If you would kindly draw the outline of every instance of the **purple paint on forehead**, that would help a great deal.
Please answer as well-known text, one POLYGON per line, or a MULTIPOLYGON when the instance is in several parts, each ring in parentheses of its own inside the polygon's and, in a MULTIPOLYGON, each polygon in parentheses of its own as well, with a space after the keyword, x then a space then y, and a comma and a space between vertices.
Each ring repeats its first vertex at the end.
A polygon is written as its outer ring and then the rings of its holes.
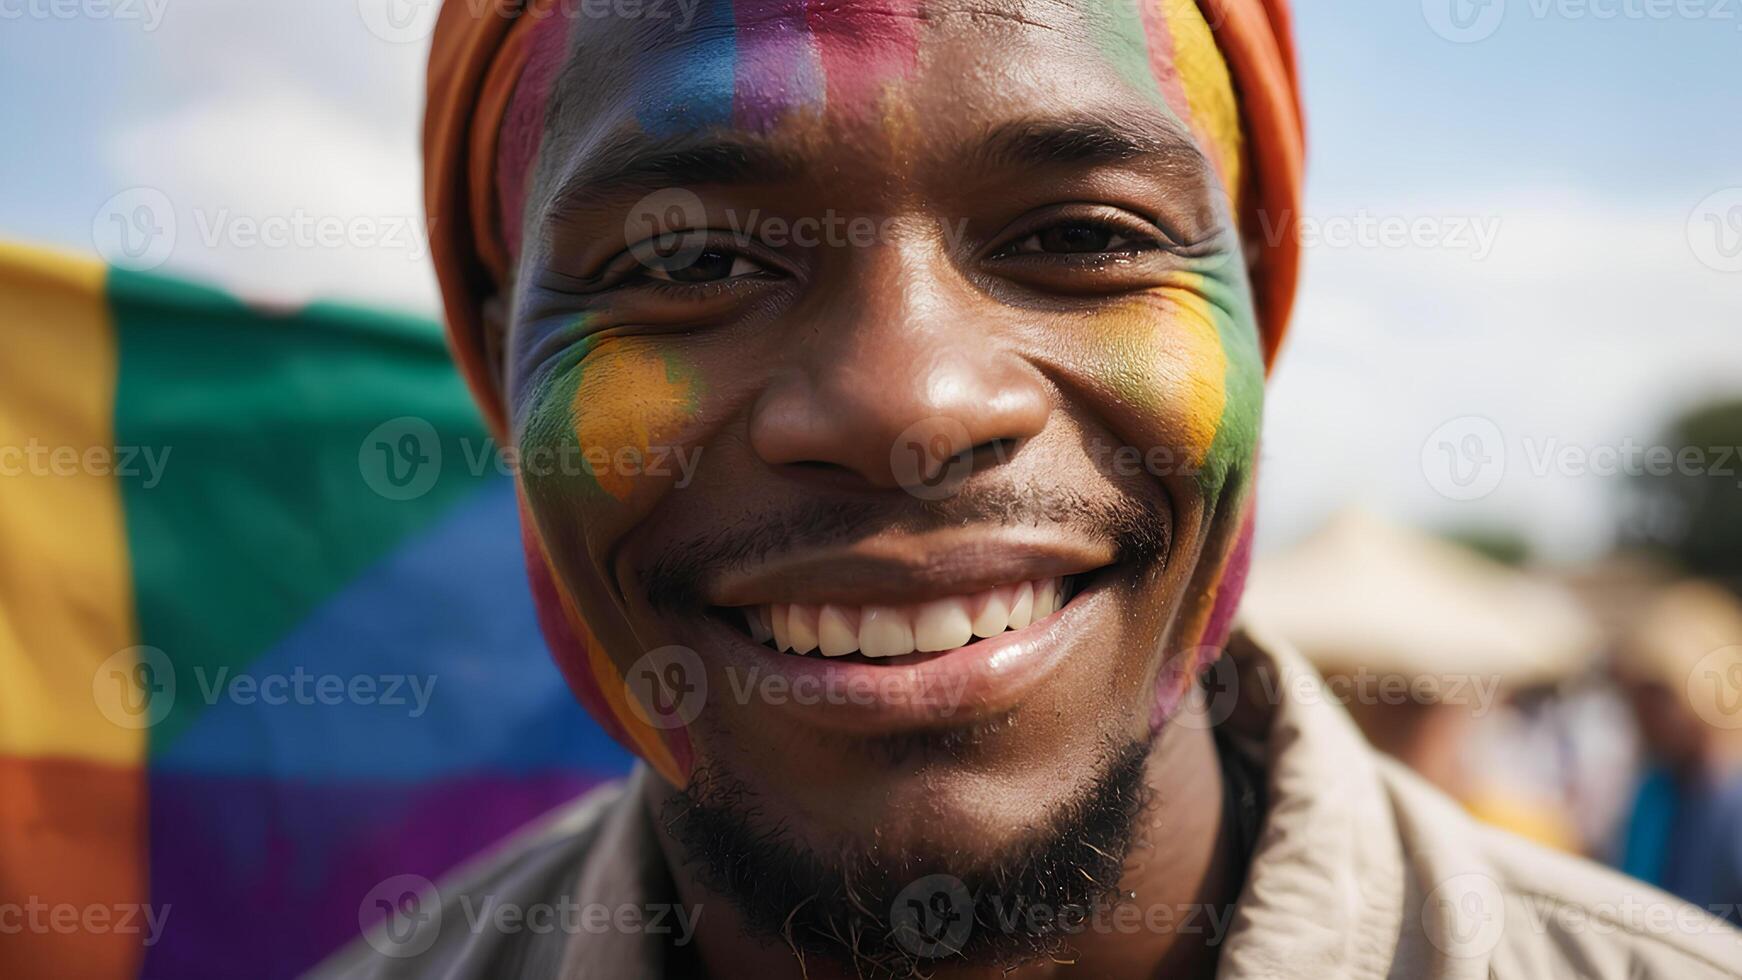
POLYGON ((806 21, 808 0, 737 0, 735 7, 738 29, 737 44, 738 58, 734 81, 734 124, 753 132, 766 132, 787 112, 796 107, 821 104, 826 92, 819 49, 806 21))
POLYGON ((528 186, 541 143, 548 103, 565 60, 570 21, 563 15, 543 16, 533 29, 528 57, 498 134, 496 177, 499 229, 510 257, 518 259, 521 249, 521 226, 528 186))

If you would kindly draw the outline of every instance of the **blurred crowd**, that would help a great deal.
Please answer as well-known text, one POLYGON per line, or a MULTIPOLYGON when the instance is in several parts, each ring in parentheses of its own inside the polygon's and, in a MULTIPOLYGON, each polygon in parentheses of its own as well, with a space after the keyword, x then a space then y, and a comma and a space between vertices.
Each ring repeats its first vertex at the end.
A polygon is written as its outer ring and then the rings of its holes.
MULTIPOLYGON (((1251 623, 1287 639, 1313 660, 1371 743, 1458 799, 1481 818, 1552 846, 1590 856, 1737 922, 1742 901, 1742 594, 1742 487, 1734 476, 1698 471, 1634 481, 1618 514, 1651 514, 1650 522, 1623 516, 1616 549, 1601 559, 1570 568, 1542 565, 1494 534, 1439 536, 1358 511, 1345 512, 1294 546, 1258 560, 1244 607, 1251 623)), ((1667 434, 1682 445, 1742 446, 1742 402, 1693 412, 1667 434)))

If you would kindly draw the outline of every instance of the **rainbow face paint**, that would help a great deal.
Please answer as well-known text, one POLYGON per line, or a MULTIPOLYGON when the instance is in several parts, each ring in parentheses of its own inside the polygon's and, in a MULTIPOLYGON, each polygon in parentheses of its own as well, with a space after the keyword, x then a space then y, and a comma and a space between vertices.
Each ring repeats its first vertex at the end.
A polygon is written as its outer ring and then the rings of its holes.
MULTIPOLYGON (((963 98, 1006 99, 955 107, 939 94, 967 76, 960 36, 995 20, 978 43, 993 75, 995 42, 1033 28, 998 13, 922 7, 914 0, 874 4, 812 0, 704 2, 689 33, 637 28, 617 48, 640 44, 627 64, 584 65, 572 80, 550 55, 535 56, 502 143, 502 214, 536 212, 525 237, 505 235, 521 267, 505 353, 510 414, 521 458, 571 459, 579 465, 521 474, 528 560, 547 636, 582 702, 674 784, 682 786, 697 755, 688 728, 655 729, 630 704, 624 677, 642 653, 660 642, 657 625, 632 619, 617 551, 625 539, 695 500, 673 498, 672 480, 638 465, 661 448, 719 455, 748 498, 792 488, 744 434, 769 386, 817 366, 804 357, 853 322, 854 293, 872 276, 955 277, 974 257, 937 258, 940 245, 889 242, 827 257, 847 273, 822 285, 796 275, 790 301, 770 292, 765 301, 673 300, 677 285, 620 286, 603 272, 626 231, 613 203, 575 204, 563 220, 593 229, 600 244, 568 234, 561 249, 540 234, 569 155, 612 140, 662 144, 711 136, 768 143, 805 162, 798 175, 738 197, 698 185, 710 205, 708 224, 718 231, 717 201, 769 210, 825 194, 859 195, 868 209, 929 207, 949 219, 967 175, 950 173, 928 186, 921 157, 983 136, 984 121, 1078 106, 1046 104, 1017 72, 963 98), (597 117, 559 116, 549 105, 555 84, 577 85, 569 104, 599 104, 597 117), (527 132, 533 119, 557 124, 548 135, 527 132), (707 314, 678 315, 685 302, 707 314), (897 250, 904 261, 875 265, 897 250)), ((1250 490, 1262 403, 1263 369, 1254 309, 1232 217, 1242 192, 1242 151, 1232 86, 1203 17, 1189 0, 1086 4, 1069 15, 1082 44, 1067 48, 1049 34, 1031 40, 1035 56, 1058 54, 1061 79, 1084 75, 1083 57, 1124 85, 1123 106, 1153 107, 1201 151, 1209 175, 1176 196, 1204 197, 1221 230, 1196 242, 1178 242, 1171 272, 1143 288, 1055 314, 1051 330, 1022 332, 1042 314, 968 289, 920 284, 966 305, 963 321, 986 331, 987 349, 1039 345, 1024 357, 1059 366, 1098 396, 1089 411, 1116 418, 1115 432, 1131 445, 1175 450, 1179 471, 1159 475, 1192 492, 1193 573, 1171 619, 1169 666, 1157 695, 1157 717, 1165 721, 1178 688, 1225 637, 1250 537, 1250 490)), ((551 27, 539 41, 576 62, 588 55, 586 30, 551 27)), ((980 203, 988 237, 1009 221, 1000 196, 980 203)))

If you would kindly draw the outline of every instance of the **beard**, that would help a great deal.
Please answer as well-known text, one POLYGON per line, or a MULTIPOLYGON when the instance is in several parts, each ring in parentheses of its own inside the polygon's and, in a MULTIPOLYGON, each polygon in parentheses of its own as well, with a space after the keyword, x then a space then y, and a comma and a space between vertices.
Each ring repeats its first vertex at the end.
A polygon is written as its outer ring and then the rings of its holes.
POLYGON ((1152 802, 1146 770, 1154 737, 1105 750, 1097 761, 1095 776, 1075 798, 1055 808, 1037 831, 999 843, 995 850, 891 851, 875 843, 852 842, 824 849, 804 845, 784 826, 765 819, 751 790, 725 772, 703 768, 666 806, 663 820, 701 884, 734 905, 754 938, 788 946, 797 957, 831 960, 860 977, 895 978, 925 976, 941 965, 1010 967, 1067 953, 1069 937, 1118 900, 1118 886, 1142 816, 1152 802))

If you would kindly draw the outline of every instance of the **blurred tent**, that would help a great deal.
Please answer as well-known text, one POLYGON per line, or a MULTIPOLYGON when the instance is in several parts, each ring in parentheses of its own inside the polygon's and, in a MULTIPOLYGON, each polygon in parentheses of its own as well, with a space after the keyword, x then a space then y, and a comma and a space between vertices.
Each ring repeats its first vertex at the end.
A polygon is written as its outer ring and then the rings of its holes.
POLYGON ((1411 766, 1488 821, 1564 849, 1579 849, 1582 838, 1567 811, 1564 787, 1559 784, 1560 752, 1553 735, 1534 740, 1542 746, 1534 769, 1522 756, 1511 760, 1511 770, 1480 759, 1483 732, 1505 731, 1511 739, 1527 739, 1530 720, 1507 708, 1505 699, 1524 690, 1554 686, 1587 671, 1599 646, 1599 634, 1572 595, 1548 581, 1488 558, 1469 548, 1356 511, 1346 511, 1293 548, 1260 560, 1253 569, 1243 610, 1294 645, 1326 675, 1327 689, 1344 704, 1373 745, 1411 766))
POLYGON ((382 917, 370 891, 399 876, 433 879, 537 815, 627 768, 630 760, 571 699, 537 632, 520 553, 516 497, 432 322, 331 305, 271 311, 195 285, 28 249, 0 245, 0 543, 0 902, 17 909, 73 909, 82 924, 99 912, 105 927, 27 929, 0 938, 0 977, 287 977, 305 969, 382 917))
POLYGON ((1598 634, 1576 600, 1560 587, 1445 540, 1388 522, 1363 511, 1345 511, 1296 547, 1260 560, 1253 570, 1245 601, 1247 608, 1288 639, 1323 671, 1371 670, 1408 675, 1497 676, 1509 690, 1556 682, 1585 669, 1598 646, 1598 634))

